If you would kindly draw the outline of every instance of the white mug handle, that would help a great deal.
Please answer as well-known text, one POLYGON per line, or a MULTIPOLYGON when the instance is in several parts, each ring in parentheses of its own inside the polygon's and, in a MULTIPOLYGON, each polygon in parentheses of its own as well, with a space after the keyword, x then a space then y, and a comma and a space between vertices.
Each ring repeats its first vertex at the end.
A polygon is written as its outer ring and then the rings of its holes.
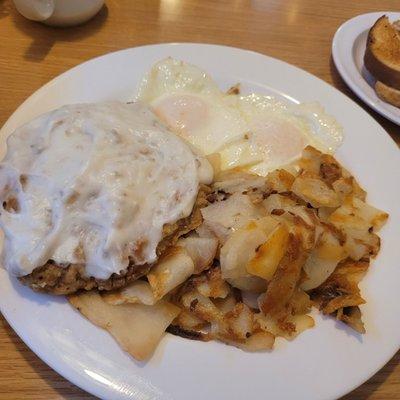
POLYGON ((22 15, 28 19, 36 21, 44 21, 48 19, 54 12, 55 6, 54 0, 13 0, 15 5, 17 9, 22 15))

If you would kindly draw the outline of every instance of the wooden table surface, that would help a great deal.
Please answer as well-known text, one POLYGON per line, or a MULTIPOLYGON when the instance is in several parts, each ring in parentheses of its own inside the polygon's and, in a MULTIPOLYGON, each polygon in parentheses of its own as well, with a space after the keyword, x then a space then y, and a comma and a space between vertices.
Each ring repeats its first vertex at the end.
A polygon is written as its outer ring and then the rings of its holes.
MULTIPOLYGON (((83 26, 66 29, 56 29, 26 20, 16 12, 10 0, 0 0, 0 127, 24 99, 48 81, 62 72, 90 58, 116 50, 145 44, 165 42, 199 42, 223 44, 254 50, 281 59, 306 70, 328 82, 356 101, 382 125, 396 142, 400 144, 400 127, 386 120, 365 106, 348 89, 336 71, 331 58, 331 41, 336 30, 345 20, 362 13, 384 10, 395 10, 398 0, 331 1, 327 0, 137 0, 107 0, 107 4, 95 18, 83 26)), ((64 379, 42 362, 17 336, 0 315, 0 399, 86 399, 93 398, 64 379)), ((342 399, 360 399, 377 400, 400 399, 400 352, 386 366, 367 382, 342 399)))

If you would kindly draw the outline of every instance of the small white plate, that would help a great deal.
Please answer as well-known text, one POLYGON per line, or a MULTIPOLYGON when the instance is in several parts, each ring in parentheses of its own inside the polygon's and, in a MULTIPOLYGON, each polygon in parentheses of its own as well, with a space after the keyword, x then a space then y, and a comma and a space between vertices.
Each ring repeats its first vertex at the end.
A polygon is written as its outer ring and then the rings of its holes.
POLYGON ((374 89, 375 79, 368 71, 365 67, 363 61, 366 45, 368 33, 370 29, 381 15, 387 15, 392 23, 400 18, 400 13, 384 11, 360 15, 349 20, 342 24, 335 34, 332 45, 332 53, 334 62, 340 74, 346 83, 359 98, 376 111, 396 124, 400 125, 400 109, 389 104, 381 100, 377 95, 374 89))
POLYGON ((277 96, 292 102, 318 101, 344 126, 345 140, 337 155, 338 159, 351 170, 368 192, 368 200, 374 205, 390 213, 390 219, 380 234, 382 241, 381 251, 362 283, 362 293, 368 302, 362 308, 367 333, 362 337, 333 319, 316 315, 316 327, 305 332, 291 342, 278 339, 275 351, 268 353, 250 353, 216 342, 195 342, 167 334, 152 359, 146 363, 137 362, 121 350, 107 332, 96 327, 71 308, 64 298, 34 293, 0 269, 0 309, 13 328, 31 349, 65 378, 102 399, 123 400, 143 399, 152 400, 241 400, 246 398, 284 400, 328 400, 338 398, 361 384, 376 372, 390 359, 400 346, 400 292, 398 288, 400 280, 400 247, 398 241, 400 234, 400 152, 386 132, 359 106, 331 86, 306 72, 278 60, 256 53, 228 47, 199 44, 164 44, 129 49, 103 56, 80 65, 54 79, 36 92, 19 107, 0 131, 0 144, 18 126, 37 115, 67 103, 88 102, 118 99, 125 101, 132 99, 142 75, 157 61, 170 56, 195 64, 209 72, 224 89, 240 81, 244 92, 254 91, 277 96))

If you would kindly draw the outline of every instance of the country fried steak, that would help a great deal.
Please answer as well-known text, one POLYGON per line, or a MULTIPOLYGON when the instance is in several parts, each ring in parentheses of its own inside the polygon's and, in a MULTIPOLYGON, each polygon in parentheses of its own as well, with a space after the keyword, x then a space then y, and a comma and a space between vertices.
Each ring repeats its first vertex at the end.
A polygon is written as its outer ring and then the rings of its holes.
MULTIPOLYGON (((56 264, 53 260, 49 260, 45 265, 36 268, 28 275, 18 278, 21 282, 36 291, 59 295, 64 295, 73 293, 79 290, 90 290, 95 289, 107 291, 121 288, 147 274, 152 265, 151 264, 135 265, 132 260, 127 269, 119 274, 112 274, 109 278, 105 280, 88 277, 85 273, 85 264, 72 264, 64 265, 56 264)), ((202 220, 200 209, 208 204, 206 197, 211 190, 207 185, 201 185, 192 213, 188 217, 183 218, 172 224, 166 224, 163 229, 163 238, 157 246, 157 255, 160 256, 170 247, 174 245, 180 237, 195 229, 201 224, 202 220)))

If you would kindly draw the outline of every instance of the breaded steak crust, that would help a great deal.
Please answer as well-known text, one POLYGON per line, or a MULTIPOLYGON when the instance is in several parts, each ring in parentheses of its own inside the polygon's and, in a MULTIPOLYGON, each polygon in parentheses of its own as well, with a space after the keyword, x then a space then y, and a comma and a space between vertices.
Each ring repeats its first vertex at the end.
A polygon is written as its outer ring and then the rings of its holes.
MULTIPOLYGON (((71 294, 79 290, 89 290, 97 288, 99 290, 111 290, 123 287, 129 283, 147 274, 152 265, 148 264, 136 265, 132 262, 127 269, 119 274, 113 274, 106 280, 97 279, 93 277, 88 277, 85 273, 85 264, 75 264, 59 265, 50 259, 45 265, 36 268, 31 274, 18 278, 21 282, 36 291, 59 295, 71 294)), ((170 246, 174 245, 181 236, 196 228, 201 224, 202 220, 200 209, 207 205, 206 195, 211 191, 208 186, 201 185, 196 201, 191 214, 187 217, 179 220, 172 224, 166 224, 163 229, 163 238, 157 247, 157 256, 162 255, 170 246)))

